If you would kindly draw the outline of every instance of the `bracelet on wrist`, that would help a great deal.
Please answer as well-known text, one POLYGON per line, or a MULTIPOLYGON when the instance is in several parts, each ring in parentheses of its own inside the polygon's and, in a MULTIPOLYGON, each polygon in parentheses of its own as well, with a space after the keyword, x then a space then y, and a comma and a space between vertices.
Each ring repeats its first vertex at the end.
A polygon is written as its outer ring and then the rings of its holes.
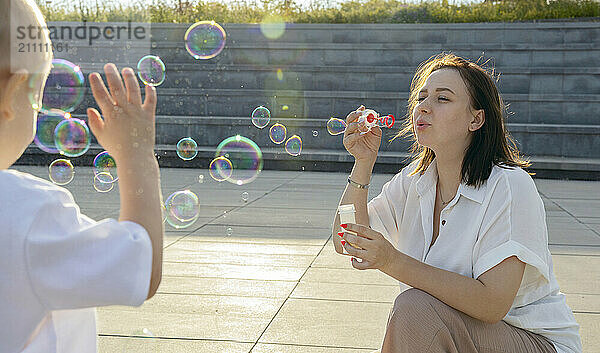
POLYGON ((368 189, 370 184, 361 184, 354 181, 349 177, 348 178, 348 183, 353 186, 360 189, 368 189))

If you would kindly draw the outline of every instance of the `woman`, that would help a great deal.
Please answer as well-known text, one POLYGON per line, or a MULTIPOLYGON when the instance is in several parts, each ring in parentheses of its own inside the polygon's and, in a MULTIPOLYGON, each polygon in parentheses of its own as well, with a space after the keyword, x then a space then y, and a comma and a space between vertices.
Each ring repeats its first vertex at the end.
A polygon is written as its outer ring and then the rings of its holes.
POLYGON ((490 74, 476 64, 451 54, 441 54, 431 58, 419 67, 411 85, 408 117, 397 137, 414 134, 412 153, 413 161, 384 185, 381 194, 367 203, 367 190, 381 139, 381 129, 375 128, 364 134, 365 126, 356 122, 363 106, 348 115, 343 145, 356 159, 340 204, 355 204, 357 224, 339 224, 339 215, 334 219, 334 244, 337 252, 343 255, 343 248, 352 256, 352 266, 358 269, 377 269, 411 287, 397 297, 390 314, 381 352, 512 352, 570 353, 582 351, 579 327, 557 284, 548 245, 544 206, 530 175, 522 169, 531 165, 519 159, 519 153, 504 127, 503 103, 490 74))

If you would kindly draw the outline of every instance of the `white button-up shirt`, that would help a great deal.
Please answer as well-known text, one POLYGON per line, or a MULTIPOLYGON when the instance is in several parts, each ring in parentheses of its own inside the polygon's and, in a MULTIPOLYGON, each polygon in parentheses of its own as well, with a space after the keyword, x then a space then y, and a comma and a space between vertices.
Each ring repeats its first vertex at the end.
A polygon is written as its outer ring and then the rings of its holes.
POLYGON ((98 222, 82 214, 69 191, 39 178, 12 170, 0 171, 0 203, 2 210, 0 217, 0 238, 3 244, 0 248, 0 352, 45 353, 97 353, 96 312, 94 306, 121 305, 139 306, 145 301, 150 283, 152 260, 152 245, 146 230, 138 223, 108 219, 98 222))
POLYGON ((495 165, 487 181, 478 188, 461 183, 455 196, 441 212, 439 234, 434 244, 430 247, 433 235, 433 217, 438 175, 435 158, 423 175, 408 175, 416 169, 417 161, 404 168, 383 186, 382 192, 368 203, 369 220, 371 228, 381 233, 401 252, 430 265, 476 279, 482 274, 507 258, 517 256, 526 266, 522 281, 511 309, 503 320, 512 325, 544 336, 551 340, 559 353, 583 352, 577 323, 561 292, 553 272, 552 258, 548 246, 548 236, 544 206, 532 178, 522 168, 505 169, 495 165))

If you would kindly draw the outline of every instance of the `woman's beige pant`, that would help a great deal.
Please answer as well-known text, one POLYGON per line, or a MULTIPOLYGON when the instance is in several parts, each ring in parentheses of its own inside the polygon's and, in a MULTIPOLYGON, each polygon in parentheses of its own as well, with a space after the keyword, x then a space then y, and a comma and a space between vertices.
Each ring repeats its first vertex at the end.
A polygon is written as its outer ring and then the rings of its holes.
POLYGON ((510 325, 503 321, 494 324, 490 324, 473 318, 449 306, 426 292, 412 287, 399 295, 396 299, 388 320, 387 328, 381 353, 397 353, 401 352, 414 353, 550 353, 556 353, 555 348, 549 340, 542 336, 510 325))

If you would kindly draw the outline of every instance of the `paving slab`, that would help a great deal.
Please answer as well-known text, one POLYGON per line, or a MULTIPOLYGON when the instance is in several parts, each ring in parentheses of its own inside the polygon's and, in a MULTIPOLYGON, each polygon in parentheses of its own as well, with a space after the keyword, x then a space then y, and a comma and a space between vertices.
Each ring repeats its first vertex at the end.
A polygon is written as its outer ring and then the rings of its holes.
POLYGON ((552 255, 554 272, 562 292, 567 293, 592 294, 600 294, 600 261, 600 257, 596 256, 566 255, 552 255))
MULTIPOLYGON (((561 199, 555 201, 560 207, 576 217, 600 217, 600 199, 593 200, 587 199, 583 200, 571 199, 561 199)), ((597 197, 600 198, 600 192, 597 197)))
POLYGON ((552 228, 548 227, 548 240, 549 244, 555 245, 562 244, 566 245, 579 244, 584 244, 588 246, 600 246, 600 237, 594 230, 588 229, 581 230, 573 229, 562 229, 552 228))
POLYGON ((196 241, 200 242, 207 241, 216 241, 263 244, 301 245, 322 246, 330 236, 330 227, 321 229, 313 229, 309 232, 303 232, 303 237, 297 237, 298 228, 266 226, 254 225, 255 226, 239 225, 234 226, 208 224, 185 236, 185 241, 196 241))
MULTIPOLYGON (((201 215, 195 223, 186 228, 176 229, 165 223, 163 280, 155 297, 140 307, 109 306, 98 309, 99 349, 101 353, 190 352, 247 352, 259 353, 282 352, 333 353, 370 352, 380 346, 389 312, 396 296, 409 287, 375 270, 360 271, 352 268, 348 257, 335 253, 331 238, 331 220, 346 184, 347 173, 263 171, 254 182, 241 186, 213 180, 206 169, 175 169, 161 168, 163 197, 177 190, 190 189, 198 194, 201 204, 201 215), (248 192, 248 201, 242 199, 241 192, 248 192), (204 176, 201 184, 198 175, 204 176)), ((554 270, 561 289, 579 324, 585 352, 600 352, 600 222, 600 182, 534 179, 544 203, 554 270)), ((98 193, 91 186, 92 168, 78 167, 75 179, 65 187, 72 192, 82 211, 95 219, 119 217, 118 187, 107 193, 98 193)), ((374 174, 368 196, 375 197, 393 174, 374 174)), ((47 179, 47 166, 18 166, 15 168, 47 179)))
POLYGON ((225 264, 200 264, 190 263, 164 262, 163 267, 163 274, 175 276, 201 277, 222 278, 252 279, 261 280, 276 280, 297 281, 307 269, 297 267, 286 267, 282 266, 267 268, 263 266, 235 265, 225 264))
POLYGON ((190 277, 172 276, 163 276, 161 284, 157 293, 212 295, 246 297, 271 298, 287 298, 297 285, 297 281, 258 280, 242 279, 220 278, 190 277))
POLYGON ((280 308, 284 299, 280 298, 267 298, 203 295, 169 294, 157 294, 138 308, 122 306, 111 306, 98 309, 98 316, 106 318, 106 326, 99 327, 99 334, 126 335, 131 334, 131 330, 145 328, 151 331, 155 336, 163 337, 211 339, 222 339, 242 341, 256 341, 271 319, 280 308), (135 320, 135 315, 139 315, 140 321, 127 323, 128 319, 135 320), (184 336, 177 332, 180 328, 184 331, 184 336))
POLYGON ((212 251, 205 249, 201 246, 185 246, 188 242, 181 241, 173 245, 164 251, 164 261, 177 262, 183 262, 205 264, 216 264, 248 265, 261 266, 282 266, 299 267, 303 268, 308 267, 315 257, 314 255, 284 254, 262 254, 238 252, 234 250, 230 251, 212 251))
POLYGON ((251 353, 295 353, 299 352, 310 353, 371 353, 374 351, 371 349, 344 348, 340 347, 325 347, 317 346, 301 345, 297 345, 267 344, 259 343, 252 349, 251 353))
POLYGON ((244 343, 210 340, 193 340, 177 339, 126 337, 99 336, 99 338, 99 352, 109 352, 113 353, 130 352, 174 353, 191 352, 209 352, 220 353, 243 352, 249 352, 254 343, 244 343))
POLYGON ((305 299, 295 299, 289 298, 276 317, 261 337, 259 343, 276 343, 351 348, 378 349, 383 341, 387 319, 390 311, 390 305, 386 303, 348 302, 305 299))
POLYGON ((597 181, 588 181, 572 180, 566 181, 562 180, 540 179, 535 178, 534 181, 539 193, 547 198, 556 199, 569 199, 592 200, 598 200, 599 186, 597 181))
POLYGON ((600 352, 600 341, 598 336, 598 332, 600 332, 600 315, 597 313, 592 314, 578 313, 574 313, 575 318, 580 326, 580 335, 582 340, 583 352, 587 353, 600 352))
MULTIPOLYGON (((211 222, 211 224, 219 224, 242 225, 259 222, 259 224, 266 226, 289 227, 296 227, 306 231, 316 228, 324 228, 331 225, 333 214, 309 209, 293 209, 271 208, 244 208, 242 209, 234 210, 225 215, 218 218, 211 222)), ((302 236, 300 231, 298 237, 302 236)))

